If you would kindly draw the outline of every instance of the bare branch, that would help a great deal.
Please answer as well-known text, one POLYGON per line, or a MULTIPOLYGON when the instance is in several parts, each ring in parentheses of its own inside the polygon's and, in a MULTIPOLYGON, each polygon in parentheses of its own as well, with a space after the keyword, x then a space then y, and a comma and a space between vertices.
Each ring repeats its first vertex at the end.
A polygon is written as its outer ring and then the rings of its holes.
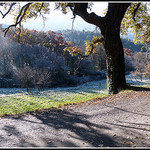
POLYGON ((71 19, 73 19, 72 22, 72 31, 73 33, 73 29, 75 17, 73 18, 71 19))
POLYGON ((44 3, 42 3, 41 6, 37 12, 38 13, 39 12, 41 16, 41 12, 43 5, 44 7, 44 3))
POLYGON ((16 3, 12 3, 9 8, 7 12, 4 14, 3 13, 1 10, 0 12, 3 17, 1 18, 3 18, 9 13, 12 8, 16 3))
POLYGON ((103 18, 99 16, 97 16, 94 12, 90 13, 87 12, 88 4, 89 3, 74 3, 74 7, 73 12, 74 15, 78 15, 79 16, 83 19, 88 23, 93 24, 100 27, 101 26, 103 26, 103 18))
POLYGON ((6 34, 11 27, 16 27, 16 25, 14 23, 13 25, 9 25, 7 28, 3 29, 4 35, 5 38, 6 34))
POLYGON ((4 4, 5 3, 0 3, 0 6, 3 6, 4 4))
POLYGON ((25 15, 27 10, 32 3, 28 3, 22 7, 18 16, 17 15, 16 24, 17 26, 22 20, 25 15), (23 15, 22 13, 23 11, 23 15), (20 21, 19 19, 20 17, 20 21))
POLYGON ((36 13, 35 16, 36 16, 35 19, 37 18, 37 14, 40 13, 40 16, 42 16, 44 26, 45 24, 46 17, 44 17, 44 16, 41 12, 42 8, 44 5, 44 3, 42 3, 39 9, 36 13))
POLYGON ((20 11, 18 17, 17 15, 16 23, 8 26, 8 27, 3 30, 4 33, 5 31, 4 36, 5 37, 8 31, 11 27, 15 27, 19 24, 20 24, 23 19, 23 18, 25 15, 27 10, 32 3, 28 3, 22 7, 20 11), (22 15, 22 13, 23 13, 23 14, 22 15))

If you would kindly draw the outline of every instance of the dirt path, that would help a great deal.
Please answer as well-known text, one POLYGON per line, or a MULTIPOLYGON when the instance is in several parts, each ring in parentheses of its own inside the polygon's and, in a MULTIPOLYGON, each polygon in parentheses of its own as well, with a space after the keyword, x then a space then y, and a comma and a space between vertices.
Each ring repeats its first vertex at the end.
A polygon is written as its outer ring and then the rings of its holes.
POLYGON ((34 112, 26 114, 22 116, 13 116, 4 118, 0 118, 0 147, 104 147, 150 147, 150 88, 137 89, 135 88, 133 92, 129 93, 120 94, 101 99, 89 101, 75 105, 71 105, 62 107, 58 109, 47 110, 40 112, 34 112))

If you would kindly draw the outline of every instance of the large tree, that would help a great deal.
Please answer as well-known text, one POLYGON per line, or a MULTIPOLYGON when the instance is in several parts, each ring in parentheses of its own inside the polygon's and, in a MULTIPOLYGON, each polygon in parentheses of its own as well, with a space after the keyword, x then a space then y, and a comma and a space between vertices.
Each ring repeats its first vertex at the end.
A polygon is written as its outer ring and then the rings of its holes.
MULTIPOLYGON (((116 93, 120 90, 126 88, 125 70, 124 57, 124 52, 120 36, 121 33, 124 34, 128 31, 128 28, 132 28, 134 33, 135 33, 135 37, 134 41, 135 43, 140 42, 138 41, 145 43, 143 42, 149 43, 150 39, 149 40, 150 28, 150 15, 148 12, 148 8, 146 3, 140 4, 142 3, 108 3, 108 8, 106 13, 104 17, 99 16, 94 13, 95 12, 89 13, 88 12, 87 8, 88 9, 89 7, 88 3, 57 3, 59 9, 60 7, 64 13, 67 13, 67 9, 64 9, 68 7, 73 11, 74 17, 77 15, 79 16, 88 23, 95 25, 101 30, 101 36, 98 40, 98 38, 94 38, 90 44, 89 42, 86 46, 91 48, 87 48, 88 54, 87 56, 91 53, 94 51, 95 45, 97 43, 102 43, 104 46, 106 54, 107 76, 107 88, 110 94, 111 93, 116 93)), ((75 53, 75 49, 67 49, 71 51, 75 53)))
MULTIPOLYGON (((130 16, 131 17, 126 17, 126 22, 131 20, 132 17, 135 23, 138 19, 138 24, 133 23, 136 28, 140 26, 140 21, 136 15, 138 9, 142 12, 140 8, 141 3, 108 3, 108 8, 105 16, 103 17, 96 15, 94 12, 90 13, 87 10, 89 7, 88 3, 67 3, 61 2, 63 3, 56 3, 57 8, 61 8, 62 12, 67 13, 67 8, 68 8, 73 12, 74 18, 77 14, 79 16, 88 23, 95 25, 101 30, 101 38, 94 39, 90 45, 91 46, 87 45, 89 53, 93 53, 92 52, 94 48, 94 44, 100 43, 101 42, 104 46, 106 54, 107 74, 107 86, 109 93, 116 93, 120 90, 126 88, 125 70, 124 57, 124 53, 122 43, 120 38, 121 24, 126 12, 129 12, 130 16)), ((43 15, 49 11, 48 8, 48 4, 46 3, 34 2, 36 3, 28 3, 21 7, 21 9, 18 8, 18 15, 14 14, 16 15, 15 21, 16 19, 15 24, 11 25, 6 29, 5 28, 5 32, 6 34, 9 29, 9 28, 15 26, 20 25, 22 21, 28 18, 36 17, 39 14, 43 15)), ((9 6, 6 12, 4 13, 0 11, 3 17, 4 17, 9 13, 13 13, 13 11, 11 12, 11 11, 13 7, 16 3, 9 3, 9 6)), ((1 6, 7 6, 6 3, 0 3, 1 6)), ((150 29, 146 26, 145 28, 149 30, 150 29)), ((129 23, 127 24, 131 24, 131 22, 129 23)), ((126 25, 125 23, 124 28, 126 25)), ((79 54, 81 54, 80 51, 79 54)))
POLYGON ((74 14, 78 15, 83 18, 86 22, 93 24, 100 28, 101 32, 101 40, 104 46, 106 54, 107 74, 107 86, 109 93, 117 93, 119 89, 124 89, 126 86, 125 73, 124 54, 122 43, 120 37, 120 28, 122 20, 127 9, 130 5, 130 3, 109 3, 108 7, 108 11, 104 17, 100 17, 94 13, 90 13, 90 15, 87 11, 88 4, 86 3, 74 4, 74 6, 73 10, 74 14))

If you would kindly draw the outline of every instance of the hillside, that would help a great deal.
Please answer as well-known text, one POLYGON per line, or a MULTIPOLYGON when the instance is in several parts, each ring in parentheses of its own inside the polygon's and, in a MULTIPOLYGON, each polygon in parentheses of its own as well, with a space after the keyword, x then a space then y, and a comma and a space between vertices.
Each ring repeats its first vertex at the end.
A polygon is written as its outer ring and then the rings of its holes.
MULTIPOLYGON (((92 36, 99 36, 100 33, 93 32, 89 31, 83 31, 85 30, 81 31, 73 30, 74 31, 68 30, 59 30, 56 32, 59 32, 63 34, 65 41, 71 41, 78 45, 81 44, 79 45, 84 45, 85 41, 90 40, 94 37, 92 36)), ((140 43, 136 45, 135 45, 131 39, 125 38, 121 38, 123 45, 124 48, 127 48, 132 50, 132 52, 139 52, 141 49, 143 45, 144 44, 140 44, 140 43)))
MULTIPOLYGON (((88 31, 81 30, 83 31, 73 30, 74 31, 67 29, 65 30, 59 30, 55 32, 60 33, 62 33, 64 37, 64 40, 67 41, 71 41, 76 44, 79 45, 84 45, 85 43, 85 41, 90 40, 92 40, 93 36, 99 36, 100 32, 99 34, 99 31, 95 32, 97 31, 94 32, 88 31)), ((124 48, 127 48, 132 50, 132 52, 137 52, 141 51, 141 49, 143 46, 144 45, 140 43, 136 45, 133 42, 133 35, 131 35, 130 31, 128 35, 129 36, 125 36, 121 38, 122 42, 124 48)), ((3 29, 4 28, 8 27, 8 25, 4 24, 2 24, 3 29)))

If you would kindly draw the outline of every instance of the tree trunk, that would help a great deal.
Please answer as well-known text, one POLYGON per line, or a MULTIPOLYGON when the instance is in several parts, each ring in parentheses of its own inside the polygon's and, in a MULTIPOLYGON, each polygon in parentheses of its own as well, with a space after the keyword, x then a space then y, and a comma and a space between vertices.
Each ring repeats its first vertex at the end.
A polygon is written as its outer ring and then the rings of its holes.
POLYGON ((126 85, 125 74, 124 54, 122 43, 120 37, 120 29, 116 29, 109 26, 105 31, 104 42, 104 46, 106 54, 106 58, 107 72, 107 88, 109 92, 109 94, 115 94, 119 92, 120 90, 125 89, 126 85))
POLYGON ((101 27, 101 33, 104 39, 104 40, 103 44, 105 49, 106 55, 107 74, 107 87, 109 94, 115 94, 119 92, 121 90, 126 88, 125 69, 124 56, 124 52, 121 39, 120 36, 120 29, 121 23, 127 8, 128 8, 130 4, 126 3, 126 4, 117 3, 119 4, 109 4, 108 7, 108 11, 106 15, 103 19, 104 19, 104 26, 101 27))
POLYGON ((99 27, 101 31, 101 35, 103 36, 103 43, 105 50, 106 54, 107 76, 107 87, 110 94, 113 93, 113 94, 118 93, 118 91, 125 88, 126 86, 125 73, 124 54, 122 43, 120 37, 120 28, 122 20, 127 9, 130 5, 132 3, 108 3, 108 10, 105 16, 101 17, 92 12, 93 13, 87 13, 87 8, 88 4, 86 3, 74 3, 74 8, 73 13, 80 16, 83 19, 87 22, 95 25, 99 27))

